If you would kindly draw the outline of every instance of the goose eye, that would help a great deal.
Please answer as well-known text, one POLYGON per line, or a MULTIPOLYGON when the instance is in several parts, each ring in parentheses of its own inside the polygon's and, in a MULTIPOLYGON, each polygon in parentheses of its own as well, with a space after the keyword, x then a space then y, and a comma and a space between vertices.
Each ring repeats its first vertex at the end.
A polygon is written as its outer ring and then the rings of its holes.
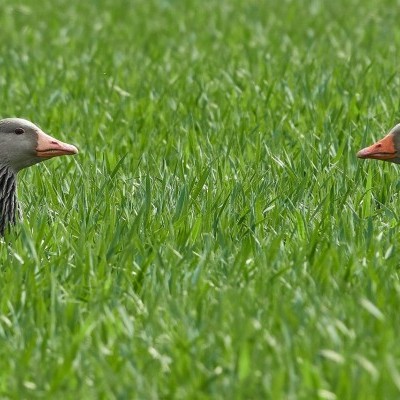
POLYGON ((16 128, 14 132, 15 132, 15 134, 19 135, 24 133, 24 129, 22 128, 16 128))

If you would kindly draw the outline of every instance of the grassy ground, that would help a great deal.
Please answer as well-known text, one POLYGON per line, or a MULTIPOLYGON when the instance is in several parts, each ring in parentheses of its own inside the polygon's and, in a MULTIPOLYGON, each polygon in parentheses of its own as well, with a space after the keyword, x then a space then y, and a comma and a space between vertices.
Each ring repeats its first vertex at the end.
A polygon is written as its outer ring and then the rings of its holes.
POLYGON ((1 116, 21 116, 36 122, 46 131, 81 148, 80 156, 53 160, 24 171, 19 175, 19 196, 25 217, 0 247, 0 397, 14 399, 54 398, 75 399, 397 399, 400 391, 400 300, 399 259, 400 218, 398 166, 355 159, 356 150, 380 137, 399 120, 399 18, 395 1, 340 1, 178 0, 5 1, 0 0, 0 31, 3 46, 0 54, 1 116))

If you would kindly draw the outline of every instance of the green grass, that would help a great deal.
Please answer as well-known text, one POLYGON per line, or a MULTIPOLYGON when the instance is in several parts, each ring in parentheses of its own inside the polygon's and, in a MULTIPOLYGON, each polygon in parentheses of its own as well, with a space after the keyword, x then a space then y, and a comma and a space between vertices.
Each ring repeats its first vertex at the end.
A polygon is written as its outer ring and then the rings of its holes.
POLYGON ((12 399, 59 398, 72 399, 397 399, 400 394, 400 286, 399 267, 400 212, 398 167, 387 163, 356 160, 355 151, 379 138, 399 120, 399 31, 397 3, 387 0, 315 1, 203 0, 73 0, 0 2, 0 31, 3 49, 0 55, 1 117, 22 116, 40 125, 46 132, 80 147, 79 156, 56 159, 23 171, 19 176, 19 195, 24 218, 0 246, 0 397, 12 399))

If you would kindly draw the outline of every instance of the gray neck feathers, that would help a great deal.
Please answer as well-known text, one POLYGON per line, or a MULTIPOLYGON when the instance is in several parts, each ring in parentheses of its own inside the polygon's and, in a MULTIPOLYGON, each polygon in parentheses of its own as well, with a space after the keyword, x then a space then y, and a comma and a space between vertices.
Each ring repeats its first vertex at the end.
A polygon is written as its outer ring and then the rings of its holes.
POLYGON ((4 235, 5 230, 9 224, 15 224, 16 220, 17 203, 16 194, 16 174, 8 166, 0 165, 0 235, 4 235))

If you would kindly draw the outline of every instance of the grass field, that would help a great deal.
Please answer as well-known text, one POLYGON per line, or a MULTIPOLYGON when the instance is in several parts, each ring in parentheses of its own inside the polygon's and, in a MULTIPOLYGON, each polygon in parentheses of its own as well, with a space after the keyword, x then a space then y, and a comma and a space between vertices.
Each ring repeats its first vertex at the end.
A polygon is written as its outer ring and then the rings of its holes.
POLYGON ((398 167, 387 163, 357 160, 355 151, 379 138, 399 120, 399 54, 400 36, 398 2, 367 0, 309 1, 211 0, 99 0, 0 1, 0 31, 3 45, 0 55, 1 117, 18 116, 32 120, 47 132, 80 148, 79 156, 52 160, 19 173, 19 195, 24 217, 0 247, 0 398, 9 399, 396 399, 400 397, 400 290, 399 267, 400 209, 398 167))

